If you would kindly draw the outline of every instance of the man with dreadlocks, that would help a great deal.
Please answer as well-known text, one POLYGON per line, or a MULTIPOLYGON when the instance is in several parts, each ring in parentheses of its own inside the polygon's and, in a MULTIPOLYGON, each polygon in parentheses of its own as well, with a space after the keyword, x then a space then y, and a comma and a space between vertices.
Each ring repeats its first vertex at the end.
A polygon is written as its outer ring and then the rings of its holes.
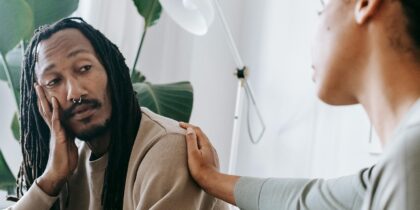
POLYGON ((54 24, 42 27, 36 31, 25 54, 22 71, 20 117, 22 123, 21 130, 21 143, 23 155, 23 162, 19 171, 17 193, 20 199, 11 209, 93 209, 104 209, 108 210, 121 209, 189 210, 206 209, 226 209, 222 202, 208 195, 195 184, 188 172, 184 130, 180 129, 177 122, 155 114, 144 108, 140 108, 130 80, 129 70, 121 53, 103 34, 79 18, 66 18, 54 24))

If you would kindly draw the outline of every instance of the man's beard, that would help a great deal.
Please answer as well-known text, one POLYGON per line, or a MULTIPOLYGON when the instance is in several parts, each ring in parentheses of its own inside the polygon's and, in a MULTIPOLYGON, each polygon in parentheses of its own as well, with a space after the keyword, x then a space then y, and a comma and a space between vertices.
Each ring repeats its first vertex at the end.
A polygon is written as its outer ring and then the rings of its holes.
MULTIPOLYGON (((102 124, 92 125, 92 127, 77 133, 73 130, 69 124, 69 120, 75 115, 74 110, 75 110, 77 106, 84 104, 90 105, 92 107, 90 108, 98 109, 103 105, 98 101, 94 99, 85 99, 82 103, 78 104, 74 104, 69 108, 65 110, 63 110, 62 115, 62 120, 63 118, 62 124, 67 133, 79 139, 80 140, 88 142, 94 139, 102 136, 108 132, 110 128, 111 121, 109 118, 105 120, 102 124)), ((83 120, 80 122, 84 124, 88 124, 91 122, 91 118, 88 118, 83 120)))
POLYGON ((102 136, 108 132, 110 128, 110 119, 108 119, 102 124, 98 125, 94 125, 93 127, 79 133, 76 133, 74 134, 76 138, 83 141, 88 142, 98 137, 102 136))

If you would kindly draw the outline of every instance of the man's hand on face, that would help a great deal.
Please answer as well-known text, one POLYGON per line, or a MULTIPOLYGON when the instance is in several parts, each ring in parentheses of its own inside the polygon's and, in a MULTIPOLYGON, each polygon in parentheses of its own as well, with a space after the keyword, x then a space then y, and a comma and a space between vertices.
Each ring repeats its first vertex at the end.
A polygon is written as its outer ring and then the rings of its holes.
POLYGON ((41 115, 49 127, 51 132, 50 149, 49 159, 45 171, 37 180, 38 186, 46 193, 52 196, 58 195, 66 181, 68 176, 69 176, 73 173, 77 166, 78 160, 78 150, 73 137, 71 137, 67 134, 60 121, 60 116, 61 108, 56 97, 51 97, 52 110, 42 87, 37 84, 34 84, 38 98, 38 107, 41 115))

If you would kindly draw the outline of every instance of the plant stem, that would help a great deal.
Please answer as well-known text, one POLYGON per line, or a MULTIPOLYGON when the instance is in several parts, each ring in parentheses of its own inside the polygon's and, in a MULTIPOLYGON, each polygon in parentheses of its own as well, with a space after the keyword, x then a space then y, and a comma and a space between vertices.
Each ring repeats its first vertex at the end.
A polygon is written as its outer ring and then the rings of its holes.
POLYGON ((0 59, 2 62, 8 82, 10 88, 11 88, 13 96, 14 96, 16 105, 19 111, 19 102, 18 95, 16 93, 14 88, 15 86, 11 77, 10 70, 9 66, 7 62, 6 57, 3 53, 0 52, 0 59))
POLYGON ((12 186, 8 186, 7 189, 7 195, 14 195, 15 191, 15 187, 13 184, 12 186))
POLYGON ((133 77, 135 70, 135 68, 137 64, 140 54, 143 44, 146 34, 147 30, 147 25, 145 25, 142 35, 141 39, 136 55, 135 59, 131 72, 131 77, 133 77))
POLYGON ((26 51, 25 41, 23 40, 21 40, 20 44, 21 46, 22 58, 26 57, 25 56, 25 49, 26 51))

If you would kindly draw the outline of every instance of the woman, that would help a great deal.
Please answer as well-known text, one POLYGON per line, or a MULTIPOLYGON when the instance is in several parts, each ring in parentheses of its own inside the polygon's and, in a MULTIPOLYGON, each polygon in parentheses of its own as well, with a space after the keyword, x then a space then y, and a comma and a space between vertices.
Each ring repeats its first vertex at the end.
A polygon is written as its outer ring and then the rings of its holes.
POLYGON ((321 21, 314 46, 313 57, 314 79, 317 85, 318 95, 321 100, 332 105, 347 105, 360 103, 366 111, 386 149, 379 162, 373 167, 365 169, 354 175, 331 180, 313 179, 262 179, 227 175, 219 172, 217 155, 205 134, 199 128, 181 122, 181 126, 187 129, 188 162, 191 174, 203 189, 214 196, 247 210, 258 209, 322 209, 420 209, 420 26, 420 0, 331 0, 326 6, 320 17, 321 21))

